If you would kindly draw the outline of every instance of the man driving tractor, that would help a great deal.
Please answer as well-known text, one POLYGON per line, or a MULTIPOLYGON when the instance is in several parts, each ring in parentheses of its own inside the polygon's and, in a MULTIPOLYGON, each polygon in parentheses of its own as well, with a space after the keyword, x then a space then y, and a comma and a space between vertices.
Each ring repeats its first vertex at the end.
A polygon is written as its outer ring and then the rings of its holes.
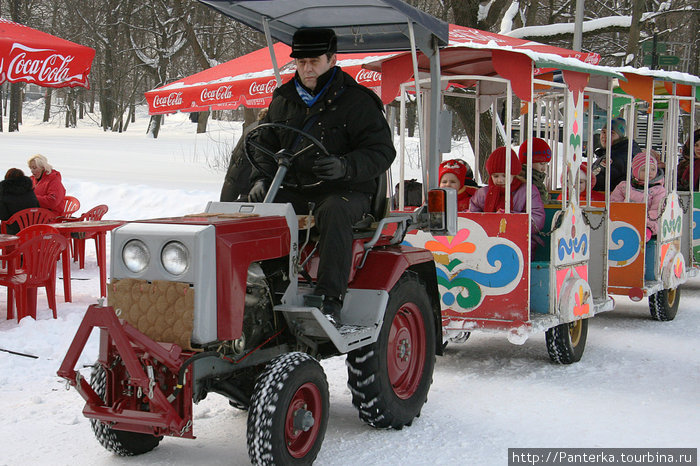
MULTIPOLYGON (((327 155, 318 150, 305 152, 289 169, 285 183, 274 198, 274 202, 292 204, 297 214, 309 214, 309 203, 313 203, 313 212, 320 235, 318 246, 319 256, 318 274, 314 294, 323 298, 322 312, 337 324, 348 282, 352 258, 353 225, 370 211, 372 197, 377 190, 377 179, 388 170, 396 155, 389 127, 384 117, 382 102, 372 91, 360 85, 349 75, 336 66, 337 37, 332 29, 309 28, 298 30, 293 37, 291 57, 295 59, 297 70, 294 78, 275 90, 269 111, 263 122, 283 124, 303 131, 315 137, 327 149, 327 155)), ((269 174, 275 172, 276 164, 271 158, 256 152, 252 156, 268 173, 254 169, 251 178, 254 183, 248 198, 253 202, 262 202, 270 186, 269 174)), ((296 151, 301 142, 298 133, 274 127, 261 132, 257 142, 273 151, 285 148, 296 151)))

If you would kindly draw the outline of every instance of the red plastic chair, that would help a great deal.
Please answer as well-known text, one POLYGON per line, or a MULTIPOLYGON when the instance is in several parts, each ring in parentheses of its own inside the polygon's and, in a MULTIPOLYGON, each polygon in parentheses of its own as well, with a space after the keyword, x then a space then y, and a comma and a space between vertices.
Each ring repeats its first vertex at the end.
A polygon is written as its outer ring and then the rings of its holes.
POLYGON ((66 195, 63 202, 62 211, 61 217, 70 217, 73 213, 77 212, 80 207, 80 203, 78 199, 72 196, 66 195))
MULTIPOLYGON (((89 221, 94 221, 101 220, 108 210, 108 206, 103 204, 94 207, 81 215, 80 220, 89 221)), ((74 239, 74 255, 78 257, 80 269, 84 269, 85 257, 85 240, 91 237, 97 242, 95 235, 82 238, 78 238, 74 239)))
POLYGON ((55 296, 56 264, 61 253, 68 245, 68 241, 62 235, 55 233, 35 236, 23 242, 9 254, 0 255, 0 260, 6 260, 15 267, 10 266, 5 274, 0 274, 0 285, 8 286, 8 295, 7 316, 11 319, 12 307, 10 297, 14 296, 17 309, 17 321, 28 315, 36 319, 36 288, 45 287, 49 307, 53 310, 53 317, 57 319, 57 309, 55 296))
POLYGON ((30 208, 21 210, 12 215, 8 220, 3 222, 0 226, 0 233, 7 234, 7 226, 16 222, 20 231, 28 226, 36 224, 45 224, 50 223, 56 218, 55 214, 47 209, 39 208, 30 208))
POLYGON ((25 242, 34 237, 47 234, 60 234, 58 230, 54 227, 50 225, 46 224, 34 224, 36 225, 31 225, 19 231, 16 236, 20 237, 20 243, 25 242))

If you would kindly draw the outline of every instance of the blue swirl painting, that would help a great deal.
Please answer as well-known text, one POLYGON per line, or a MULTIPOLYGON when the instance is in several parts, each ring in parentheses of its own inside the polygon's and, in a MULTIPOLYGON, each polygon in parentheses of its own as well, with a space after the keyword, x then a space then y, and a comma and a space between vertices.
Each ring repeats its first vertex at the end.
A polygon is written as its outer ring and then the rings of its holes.
POLYGON ((583 234, 580 238, 573 238, 568 239, 568 241, 563 238, 559 239, 558 250, 558 254, 559 260, 563 260, 565 256, 569 255, 574 251, 577 253, 586 254, 588 243, 588 238, 587 234, 583 234))
POLYGON ((637 255, 639 250, 640 240, 636 230, 634 228, 627 226, 623 226, 615 229, 611 234, 611 243, 617 246, 622 245, 615 249, 609 249, 608 254, 608 259, 619 263, 629 261, 637 255))
POLYGON ((512 248, 504 244, 498 244, 491 247, 487 253, 487 261, 493 268, 499 263, 500 267, 494 273, 485 273, 470 269, 461 271, 458 275, 464 278, 470 279, 481 285, 491 288, 499 288, 504 287, 517 278, 520 268, 519 260, 517 252, 512 248))

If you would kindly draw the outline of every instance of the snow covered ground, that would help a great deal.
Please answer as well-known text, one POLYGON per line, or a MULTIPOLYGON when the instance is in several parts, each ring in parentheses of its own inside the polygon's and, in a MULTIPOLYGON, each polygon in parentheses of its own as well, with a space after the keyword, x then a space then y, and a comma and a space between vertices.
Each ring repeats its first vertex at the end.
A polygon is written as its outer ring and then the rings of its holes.
MULTIPOLYGON (((700 344, 700 278, 685 284, 677 319, 664 323, 651 321, 646 302, 635 303, 621 297, 615 310, 596 317, 591 321, 584 360, 569 367, 550 364, 542 335, 536 335, 520 346, 510 344, 504 335, 474 334, 465 344, 449 344, 446 356, 438 358, 429 398, 420 418, 402 431, 372 429, 359 420, 348 389, 344 357, 322 361, 330 384, 331 408, 328 431, 316 464, 343 465, 506 464, 508 447, 700 447, 700 344)), ((58 285, 58 320, 52 320, 43 291, 39 292, 38 320, 6 320, 6 289, 0 289, 0 348, 39 356, 37 360, 0 351, 0 465, 94 465, 248 464, 245 436, 246 414, 229 406, 226 400, 214 393, 195 407, 194 440, 166 438, 154 452, 135 458, 120 458, 104 450, 94 438, 88 421, 81 414, 83 402, 75 390, 68 391, 55 374, 87 306, 96 301, 99 288, 93 243, 88 241, 86 269, 72 268, 73 303, 63 303, 62 284, 58 285)), ((68 193, 81 199, 81 212, 103 202, 111 207, 105 219, 135 219, 202 211, 207 201, 218 198, 224 171, 213 169, 219 154, 226 153, 239 134, 241 125, 215 122, 207 135, 195 136, 195 126, 182 115, 168 117, 158 140, 146 138, 143 118, 123 134, 105 133, 94 125, 83 123, 76 129, 57 128, 56 124, 41 124, 28 115, 19 133, 0 133, 0 173, 16 166, 26 170, 26 158, 39 151, 63 174, 68 193)), ((79 364, 92 364, 97 354, 96 341, 91 341, 79 364)))

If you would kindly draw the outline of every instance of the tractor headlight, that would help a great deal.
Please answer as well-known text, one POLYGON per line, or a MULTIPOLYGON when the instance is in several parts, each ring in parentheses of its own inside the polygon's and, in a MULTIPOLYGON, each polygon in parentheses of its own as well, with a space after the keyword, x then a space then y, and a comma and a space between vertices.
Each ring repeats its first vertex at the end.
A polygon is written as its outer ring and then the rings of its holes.
POLYGON ((166 271, 173 275, 182 275, 187 270, 189 261, 189 254, 187 248, 180 241, 171 241, 164 246, 161 252, 161 262, 166 271))
POLYGON ((127 269, 134 273, 140 273, 147 267, 150 260, 150 254, 146 245, 141 240, 131 240, 127 242, 122 251, 122 259, 127 269))

